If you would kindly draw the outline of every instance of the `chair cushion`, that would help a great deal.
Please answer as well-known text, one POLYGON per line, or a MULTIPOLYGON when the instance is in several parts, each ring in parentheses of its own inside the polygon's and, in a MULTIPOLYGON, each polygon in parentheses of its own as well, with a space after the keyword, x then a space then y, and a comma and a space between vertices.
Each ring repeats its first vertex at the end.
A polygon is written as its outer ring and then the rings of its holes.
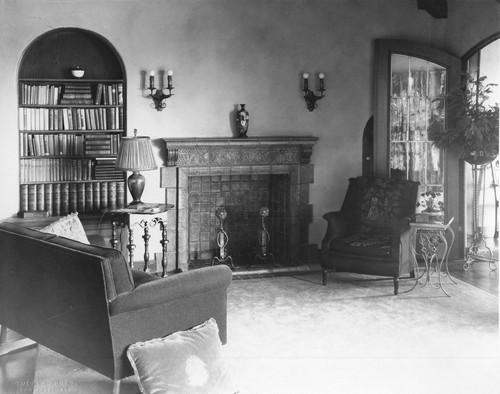
POLYGON ((142 393, 202 394, 210 393, 231 394, 238 392, 221 355, 222 346, 216 321, 212 318, 202 324, 186 331, 177 332, 163 338, 158 338, 143 342, 133 343, 127 350, 127 356, 139 381, 139 386, 142 393))
POLYGON ((72 213, 64 217, 63 217, 38 231, 46 233, 53 234, 71 239, 78 241, 82 243, 89 244, 89 242, 82 224, 78 216, 78 213, 72 213))
POLYGON ((348 237, 333 239, 332 246, 333 250, 337 252, 341 252, 353 255, 385 257, 391 257, 391 253, 392 237, 390 233, 383 231, 374 231, 370 232, 362 232, 356 233, 348 237))

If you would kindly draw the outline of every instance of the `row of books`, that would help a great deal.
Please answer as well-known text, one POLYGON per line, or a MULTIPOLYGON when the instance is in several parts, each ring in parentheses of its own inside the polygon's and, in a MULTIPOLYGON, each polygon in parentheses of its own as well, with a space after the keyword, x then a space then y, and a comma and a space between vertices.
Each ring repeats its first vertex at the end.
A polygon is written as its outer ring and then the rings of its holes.
POLYGON ((96 158, 93 162, 93 179, 98 180, 123 180, 124 176, 124 171, 116 169, 115 164, 116 166, 116 159, 96 158))
POLYGON ((124 126, 123 107, 74 108, 33 108, 19 107, 19 129, 22 131, 55 131, 68 130, 72 131, 81 130, 122 130, 124 126))
POLYGON ((60 100, 60 105, 81 105, 79 104, 89 105, 93 104, 92 96, 91 91, 90 84, 77 84, 69 83, 64 86, 62 98, 60 100))
POLYGON ((120 144, 120 134, 114 134, 36 134, 22 133, 21 137, 20 152, 21 156, 71 156, 86 155, 90 156, 103 155, 117 155, 120 144))
POLYGON ((97 83, 94 88, 94 92, 92 94, 91 85, 87 83, 46 84, 35 84, 21 83, 20 88, 20 99, 21 105, 60 105, 69 104, 100 105, 123 105, 123 83, 118 83, 107 84, 103 83, 97 83))
POLYGON ((118 153, 119 143, 119 136, 115 134, 114 135, 98 134, 88 134, 84 136, 84 154, 89 156, 108 155, 115 155, 118 153))
POLYGON ((57 181, 88 180, 92 179, 93 160, 71 159, 43 159, 31 160, 21 159, 20 164, 20 178, 21 182, 46 182, 57 181))
POLYGON ((22 183, 29 182, 43 182, 66 181, 99 180, 123 180, 124 176, 124 172, 115 168, 115 160, 95 159, 43 159, 31 160, 21 159, 20 164, 20 179, 22 183))
POLYGON ((69 183, 53 183, 21 185, 20 192, 20 212, 47 212, 53 216, 63 215, 71 212, 88 213, 96 213, 101 212, 105 209, 116 209, 125 206, 125 186, 124 182, 112 181, 110 182, 91 182, 69 183))

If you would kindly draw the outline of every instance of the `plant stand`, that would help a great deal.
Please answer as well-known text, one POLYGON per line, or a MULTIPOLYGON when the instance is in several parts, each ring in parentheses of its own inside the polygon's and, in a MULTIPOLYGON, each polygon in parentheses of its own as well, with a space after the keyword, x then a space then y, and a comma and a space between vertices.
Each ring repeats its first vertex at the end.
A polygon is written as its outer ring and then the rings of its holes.
MULTIPOLYGON (((463 268, 464 270, 468 270, 476 261, 488 262, 491 270, 494 271, 497 269, 491 249, 488 247, 483 235, 484 218, 485 210, 485 190, 486 192, 485 171, 487 166, 491 166, 492 172, 494 171, 490 162, 486 164, 472 164, 473 186, 473 200, 472 204, 473 216, 473 238, 471 244, 466 250, 463 268), (479 200, 481 191, 482 193, 482 203, 480 204, 479 200)), ((494 189, 495 193, 495 201, 496 199, 496 189, 494 189)), ((496 200, 496 210, 498 205, 496 200)))

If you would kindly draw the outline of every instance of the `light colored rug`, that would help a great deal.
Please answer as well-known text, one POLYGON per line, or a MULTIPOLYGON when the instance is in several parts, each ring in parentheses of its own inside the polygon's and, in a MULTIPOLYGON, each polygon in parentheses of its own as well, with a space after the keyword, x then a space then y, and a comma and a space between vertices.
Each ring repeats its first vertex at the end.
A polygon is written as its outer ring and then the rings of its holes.
MULTIPOLYGON (((455 285, 447 279, 444 284, 451 297, 447 297, 440 291, 427 286, 396 296, 392 295, 392 280, 342 273, 330 275, 328 286, 321 286, 321 273, 307 275, 232 281, 228 296, 228 344, 223 348, 227 363, 243 394, 344 393, 445 393, 496 392, 500 386, 500 354, 498 297, 459 281, 455 285)), ((46 393, 51 384, 59 382, 69 393, 108 393, 113 385, 107 378, 40 346, 35 377, 35 393, 46 393)), ((139 392, 132 377, 122 383, 122 394, 139 392)), ((408 289, 409 284, 403 280, 400 291, 408 289)))

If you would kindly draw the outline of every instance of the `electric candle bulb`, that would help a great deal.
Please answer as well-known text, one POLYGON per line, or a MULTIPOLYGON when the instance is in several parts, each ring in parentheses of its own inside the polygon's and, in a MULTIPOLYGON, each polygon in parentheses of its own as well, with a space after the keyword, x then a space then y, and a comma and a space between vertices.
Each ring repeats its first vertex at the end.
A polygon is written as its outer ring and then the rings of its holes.
POLYGON ((172 80, 173 72, 172 70, 168 70, 167 73, 167 88, 172 89, 172 80))
POLYGON ((325 74, 323 73, 319 73, 319 88, 321 91, 324 90, 324 82, 325 74))
POLYGON ((308 73, 304 73, 303 76, 303 83, 304 85, 303 90, 307 92, 308 90, 308 81, 309 75, 308 73))
POLYGON ((150 83, 150 88, 151 90, 154 89, 154 79, 155 71, 153 70, 151 70, 149 74, 151 76, 149 77, 150 83))

